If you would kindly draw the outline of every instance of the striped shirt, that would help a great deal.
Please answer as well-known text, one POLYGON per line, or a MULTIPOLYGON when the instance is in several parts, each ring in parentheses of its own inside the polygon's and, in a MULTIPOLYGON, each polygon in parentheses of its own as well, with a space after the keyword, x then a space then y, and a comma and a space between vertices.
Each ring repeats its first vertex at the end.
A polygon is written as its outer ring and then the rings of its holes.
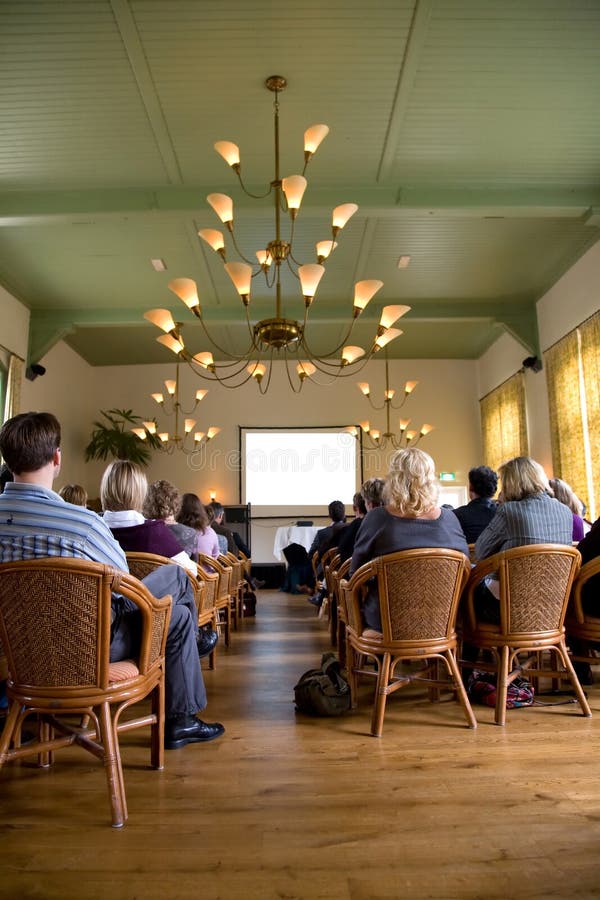
POLYGON ((544 543, 572 544, 573 516, 568 507, 543 492, 517 501, 511 501, 500 504, 494 517, 475 542, 475 554, 477 559, 481 560, 498 552, 525 545, 544 543))
POLYGON ((84 559, 109 565, 120 570, 129 571, 125 555, 102 518, 92 511, 66 502, 55 492, 42 486, 18 482, 7 484, 0 498, 0 563, 46 557, 67 557, 84 559))

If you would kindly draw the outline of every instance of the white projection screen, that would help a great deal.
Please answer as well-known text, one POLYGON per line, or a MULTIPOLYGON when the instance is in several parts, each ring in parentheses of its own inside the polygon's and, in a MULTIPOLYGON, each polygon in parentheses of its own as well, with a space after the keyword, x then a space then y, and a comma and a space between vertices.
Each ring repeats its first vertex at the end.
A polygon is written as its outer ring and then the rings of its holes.
POLYGON ((268 516, 326 516, 327 505, 333 500, 342 500, 351 511, 353 494, 359 489, 361 482, 360 459, 360 447, 356 439, 340 426, 313 428, 240 428, 241 454, 241 494, 243 503, 251 503, 253 517, 268 516))

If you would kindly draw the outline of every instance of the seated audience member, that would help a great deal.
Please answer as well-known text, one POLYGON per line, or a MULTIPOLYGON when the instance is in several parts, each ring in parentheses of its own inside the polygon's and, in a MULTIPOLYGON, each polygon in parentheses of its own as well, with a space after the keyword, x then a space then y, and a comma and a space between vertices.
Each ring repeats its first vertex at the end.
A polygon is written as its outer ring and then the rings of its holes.
POLYGON ((87 507, 88 496, 86 490, 81 485, 75 484, 66 484, 58 492, 62 499, 69 503, 79 506, 87 507))
MULTIPOLYGON (((589 579, 582 589, 582 603, 585 614, 595 617, 600 617, 600 573, 589 579)), ((595 521, 587 534, 577 545, 582 558, 582 565, 600 556, 600 518, 595 521)), ((591 666, 583 662, 573 661, 573 666, 582 685, 593 685, 593 676, 591 666)), ((574 654, 581 654, 584 650, 583 642, 570 636, 568 641, 570 648, 574 654)), ((595 650, 599 649, 599 645, 593 644, 595 650)))
POLYGON ((195 530, 179 524, 176 517, 179 512, 181 501, 178 489, 171 482, 164 480, 160 480, 149 484, 142 508, 142 513, 146 519, 161 520, 166 524, 180 546, 194 563, 196 535, 195 530))
MULTIPOLYGON (((210 506, 213 512, 213 519, 210 524, 212 528, 217 534, 226 538, 227 544, 227 549, 223 552, 232 552, 237 558, 238 552, 233 532, 225 527, 224 522, 225 511, 221 503, 217 501, 211 501, 210 506)), ((249 551, 246 555, 250 556, 249 551)))
POLYGON ((337 546, 340 557, 340 562, 344 562, 352 556, 357 536, 364 517, 368 511, 382 505, 383 501, 383 494, 384 480, 380 478, 373 478, 366 481, 362 486, 360 494, 355 495, 355 499, 360 496, 364 506, 364 512, 357 512, 361 508, 354 503, 355 517, 353 522, 341 530, 337 546))
POLYGON ((104 520, 124 550, 157 554, 167 557, 196 575, 197 566, 183 549, 162 518, 145 518, 142 512, 148 488, 146 476, 140 466, 127 460, 115 460, 108 466, 103 475, 101 483, 101 501, 104 520))
MULTIPOLYGON (((143 508, 148 488, 146 477, 142 469, 136 464, 126 460, 116 460, 107 467, 102 478, 100 492, 104 520, 124 551, 152 553, 167 557, 193 574, 197 575, 197 566, 182 549, 163 519, 145 519, 140 510, 143 508)), ((207 627, 198 630, 198 652, 201 659, 207 656, 214 648, 218 639, 217 632, 207 627)), ((188 607, 194 617, 197 613, 192 590, 188 607)))
MULTIPOLYGON (((65 502, 51 487, 61 467, 61 430, 57 419, 50 413, 29 412, 13 417, 0 428, 0 451, 15 477, 15 482, 7 485, 0 499, 0 562, 48 557, 74 557, 104 564, 123 571, 128 571, 125 555, 102 518, 92 511, 65 502)), ((166 564, 142 579, 149 591, 159 597, 171 595, 173 604, 166 645, 166 711, 165 748, 174 749, 190 743, 207 741, 218 737, 225 731, 220 723, 206 724, 195 715, 206 707, 206 693, 198 658, 196 615, 190 582, 182 568, 166 564)), ((131 657, 139 640, 140 614, 133 602, 115 594, 112 603, 113 611, 111 633, 110 661, 114 662, 131 657)))
MULTIPOLYGON (((418 448, 407 448, 395 452, 390 461, 390 469, 383 493, 385 506, 370 510, 364 518, 356 540, 349 572, 350 576, 363 564, 377 557, 398 551, 422 548, 442 548, 460 551, 468 557, 469 551, 465 537, 453 511, 442 509, 438 504, 438 491, 434 462, 428 454, 418 448)), ((381 632, 380 611, 376 585, 371 585, 363 607, 364 622, 369 627, 381 632)))
POLYGON ((496 472, 487 466, 480 466, 469 470, 469 492, 470 502, 466 505, 457 508, 453 511, 460 523, 468 543, 474 543, 484 529, 490 522, 496 513, 497 505, 493 498, 497 491, 498 479, 496 472))
POLYGON ((209 521, 209 524, 213 529, 217 535, 220 553, 223 554, 227 554, 228 550, 228 542, 227 537, 223 534, 221 534, 214 529, 215 519, 214 510, 211 504, 205 506, 209 521))
POLYGON ((583 539, 584 535, 584 524, 582 516, 583 509, 583 505, 567 483, 558 478, 549 479, 549 484, 555 498, 566 506, 571 510, 573 517, 573 524, 572 541, 579 541, 583 539))
POLYGON ((318 574, 322 576, 322 571, 320 567, 320 562, 325 552, 335 546, 339 531, 344 528, 346 521, 345 507, 341 500, 333 500, 328 507, 328 513, 331 520, 330 525, 318 530, 314 538, 308 553, 309 559, 312 559, 315 552, 317 552, 319 564, 318 574))
POLYGON ((210 526, 208 513, 197 495, 193 493, 185 493, 182 498, 180 509, 177 516, 177 521, 181 526, 193 531, 194 535, 194 552, 217 558, 221 552, 217 535, 214 529, 210 526))

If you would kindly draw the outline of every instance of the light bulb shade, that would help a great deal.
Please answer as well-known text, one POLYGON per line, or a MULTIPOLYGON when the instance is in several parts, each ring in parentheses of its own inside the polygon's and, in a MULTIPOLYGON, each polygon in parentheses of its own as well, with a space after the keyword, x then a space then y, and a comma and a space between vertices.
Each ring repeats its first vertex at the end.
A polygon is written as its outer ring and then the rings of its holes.
POLYGON ((184 430, 186 434, 190 433, 193 429, 196 423, 196 419, 186 418, 184 421, 184 430))
POLYGON ((360 428, 366 433, 370 433, 370 424, 368 420, 364 420, 366 421, 360 422, 358 423, 360 428))
POLYGON ((152 309, 147 311, 143 314, 144 318, 161 329, 163 332, 168 333, 174 331, 176 327, 172 315, 169 310, 163 309, 152 309))
POLYGON ((298 376, 302 380, 315 374, 316 368, 313 364, 307 361, 302 361, 297 364, 296 369, 298 376))
POLYGON ((411 442, 415 437, 417 433, 416 431, 407 431, 406 434, 406 439, 407 443, 411 442))
POLYGON ((131 430, 139 439, 144 440, 146 439, 146 432, 144 428, 132 428, 131 430))
POLYGON ((156 422, 152 421, 144 421, 143 424, 146 430, 149 434, 156 434, 157 430, 156 422))
POLYGON ((377 442, 380 438, 380 430, 376 429, 372 429, 370 433, 371 438, 377 442))
POLYGON ((343 348, 341 357, 343 366, 351 364, 361 357, 365 355, 365 351, 361 347, 355 346, 347 346, 343 348))
POLYGON ((425 436, 429 434, 436 427, 430 424, 425 424, 421 427, 420 432, 420 436, 425 436))
POLYGON ((332 225, 334 229, 342 229, 348 221, 358 210, 358 205, 351 203, 347 203, 339 206, 333 210, 332 221, 332 225))
POLYGON ((365 280, 356 283, 353 304, 355 308, 363 310, 378 290, 383 286, 383 282, 379 280, 365 280))
POLYGON ((305 153, 314 154, 323 140, 329 132, 329 127, 324 124, 317 124, 309 127, 304 134, 304 149, 305 153))
POLYGON ((165 403, 164 402, 164 397, 162 393, 154 393, 150 396, 159 404, 165 403))
POLYGON ((248 264, 240 262, 227 262, 224 266, 240 297, 249 297, 250 293, 250 287, 252 275, 252 267, 248 264))
POLYGON ((193 361, 202 367, 206 369, 214 365, 214 361, 213 356, 211 352, 200 352, 193 357, 193 361))
POLYGON ((337 248, 338 244, 336 241, 328 240, 324 240, 317 243, 316 246, 317 257, 320 262, 328 258, 335 249, 337 248))
POLYGON ((399 336, 403 334, 402 330, 394 328, 389 328, 381 334, 377 336, 375 340, 376 349, 378 348, 380 349, 384 347, 394 339, 399 336))
POLYGON ((411 306, 401 305, 392 305, 383 307, 379 324, 385 329, 391 327, 397 320, 411 309, 411 306))
POLYGON ((358 429, 354 426, 348 426, 343 430, 348 433, 354 437, 358 437, 358 429))
POLYGON ((400 419, 399 422, 399 426, 400 432, 404 432, 406 429, 410 421, 410 419, 400 419))
POLYGON ((162 441, 160 442, 167 443, 169 440, 169 436, 168 432, 163 432, 165 433, 159 433, 158 437, 162 441))
POLYGON ((208 430, 206 436, 207 440, 210 440, 216 436, 221 430, 219 427, 210 426, 208 430))
POLYGON ((218 141, 214 143, 214 148, 231 167, 240 164, 240 155, 239 148, 235 143, 228 141, 218 141))
POLYGON ((173 380, 166 380, 164 383, 167 391, 170 396, 172 396, 175 394, 176 386, 176 382, 173 380))
POLYGON ((306 264, 298 268, 298 274, 300 279, 302 292, 304 297, 313 298, 321 279, 325 272, 325 268, 319 264, 306 264))
POLYGON ((387 389, 385 392, 385 399, 391 401, 393 398, 395 394, 395 390, 393 389, 387 389))
POLYGON ((208 391, 207 389, 196 390, 196 394, 195 396, 196 402, 200 402, 207 395, 208 391))
POLYGON ((190 310, 200 305, 195 281, 190 278, 176 278, 168 282, 168 288, 179 297, 190 310))
POLYGON ((218 252, 224 248, 225 244, 223 234, 219 231, 215 229, 203 229, 198 232, 199 237, 203 240, 216 252, 218 252))
POLYGON ((370 392, 370 388, 369 383, 357 383, 357 385, 359 389, 365 396, 369 396, 370 392))
POLYGON ((214 193, 207 196, 207 201, 224 224, 233 222, 233 199, 227 195, 218 193, 214 193))
POLYGON ((175 339, 172 335, 167 334, 159 336, 157 339, 156 337, 157 342, 161 343, 178 356, 182 352, 184 348, 184 344, 179 340, 175 339))
POLYGON ((270 253, 266 250, 257 250, 256 255, 257 259, 260 265, 266 268, 270 267, 272 263, 272 257, 270 253))
POLYGON ((197 443, 201 442, 205 436, 205 432, 196 432, 194 435, 194 441, 197 443))
POLYGON ((247 370, 250 375, 258 381, 261 381, 266 372, 266 365, 259 363, 252 362, 247 366, 247 370))
POLYGON ((283 178, 282 183, 282 189, 286 197, 287 204, 289 209, 298 210, 301 204, 303 196, 307 186, 307 181, 303 176, 297 175, 294 175, 283 178))
POLYGON ((408 394, 412 393, 412 392, 418 384, 418 381, 407 381, 404 388, 405 393, 408 394))

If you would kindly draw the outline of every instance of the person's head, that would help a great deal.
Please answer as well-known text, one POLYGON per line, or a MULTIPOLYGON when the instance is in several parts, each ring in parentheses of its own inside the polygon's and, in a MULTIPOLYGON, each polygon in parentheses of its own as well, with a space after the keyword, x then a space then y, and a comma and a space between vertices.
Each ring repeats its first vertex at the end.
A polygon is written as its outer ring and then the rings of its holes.
POLYGON ((367 510, 381 506, 383 503, 383 493, 385 482, 383 478, 374 477, 364 482, 362 486, 361 491, 367 510))
POLYGON ((88 496, 85 488, 78 484, 67 484, 60 489, 58 493, 66 502, 83 507, 87 507, 88 496))
POLYGON ((6 464, 4 462, 0 468, 0 493, 3 493, 6 483, 13 482, 14 478, 12 473, 6 464))
POLYGON ((179 523, 196 529, 204 532, 210 524, 207 511, 197 495, 193 493, 184 493, 181 499, 181 506, 176 518, 179 523))
POLYGON ((366 514, 367 510, 363 496, 361 492, 356 492, 353 497, 353 509, 357 517, 362 517, 366 514))
POLYGON ((215 500, 214 500, 209 504, 212 509, 214 521, 218 524, 223 523, 225 510, 221 503, 215 500))
POLYGON ((61 430, 59 422, 53 414, 45 412, 28 412, 17 415, 6 421, 0 430, 0 452, 10 472, 17 476, 38 471, 53 461, 58 469, 60 462, 59 454, 61 439, 61 430))
POLYGON ((528 457, 522 456, 510 460, 499 467, 499 475, 502 485, 502 500, 506 502, 513 501, 518 501, 537 494, 549 491, 549 483, 546 475, 541 465, 536 461, 528 457))
POLYGON ((141 513, 147 490, 147 480, 144 472, 138 464, 125 460, 116 460, 108 465, 102 477, 100 489, 101 504, 104 511, 116 511, 135 510, 141 513))
POLYGON ((344 522, 346 518, 345 509, 345 505, 340 500, 333 500, 328 507, 328 513, 333 523, 344 522))
POLYGON ((390 461, 390 469, 384 490, 384 500, 404 517, 419 517, 428 513, 437 506, 439 490, 437 486, 434 461, 428 454, 418 448, 406 448, 395 452, 390 461))
POLYGON ((469 488, 471 493, 480 498, 491 498, 496 494, 498 483, 498 477, 496 472, 488 466, 480 466, 471 469, 469 472, 469 488))
POLYGON ((147 490, 142 509, 143 514, 146 518, 153 519, 160 519, 165 520, 172 516, 175 517, 179 509, 180 501, 179 493, 176 487, 168 481, 164 480, 159 480, 148 485, 147 490))
POLYGON ((549 480, 549 484, 554 494, 555 498, 568 507, 575 515, 582 516, 583 510, 583 505, 570 486, 565 482, 558 478, 553 478, 549 480))

